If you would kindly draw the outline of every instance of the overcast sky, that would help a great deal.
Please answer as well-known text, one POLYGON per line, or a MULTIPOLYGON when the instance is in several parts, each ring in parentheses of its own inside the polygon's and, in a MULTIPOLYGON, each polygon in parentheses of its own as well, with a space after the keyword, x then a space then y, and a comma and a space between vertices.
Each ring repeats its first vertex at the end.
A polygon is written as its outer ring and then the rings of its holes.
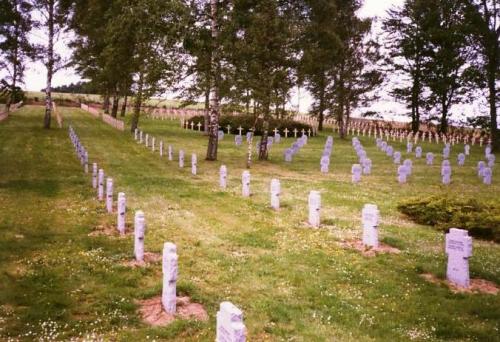
MULTIPOLYGON (((25 89, 37 91, 44 88, 46 80, 46 69, 42 62, 36 62, 30 64, 26 71, 25 80, 25 89)), ((403 4, 404 0, 366 0, 364 5, 359 14, 364 17, 377 17, 381 18, 385 16, 387 11, 391 6, 403 4)), ((362 110, 374 110, 382 113, 387 118, 402 119, 401 115, 404 113, 405 109, 401 104, 394 102, 387 94, 378 101, 368 108, 362 110)), ((299 107, 301 112, 307 111, 312 102, 310 96, 304 89, 299 90, 295 90, 292 95, 290 107, 295 108, 299 107)), ((76 82, 80 80, 79 76, 70 68, 65 70, 61 70, 53 77, 53 86, 63 85, 76 82)), ((56 45, 56 51, 65 58, 69 59, 71 52, 66 45, 68 37, 62 37, 56 45)), ((473 106, 464 106, 458 109, 459 112, 465 111, 471 113, 476 113, 481 110, 478 105, 473 106)), ((44 42, 43 32, 34 32, 31 37, 35 41, 42 43, 44 42)), ((381 93, 386 94, 386 92, 381 93)))

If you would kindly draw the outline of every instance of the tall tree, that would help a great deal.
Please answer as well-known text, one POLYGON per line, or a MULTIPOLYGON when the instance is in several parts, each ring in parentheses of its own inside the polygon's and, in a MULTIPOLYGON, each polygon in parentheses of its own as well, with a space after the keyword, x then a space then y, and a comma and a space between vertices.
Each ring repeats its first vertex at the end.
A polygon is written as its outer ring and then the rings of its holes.
POLYGON ((305 0, 306 5, 303 12, 304 16, 304 25, 302 38, 300 43, 303 49, 303 53, 299 67, 299 78, 304 80, 307 88, 314 98, 312 110, 313 115, 317 117, 319 131, 323 130, 323 124, 325 117, 325 112, 329 107, 330 100, 328 97, 327 88, 331 81, 328 71, 335 67, 335 59, 337 55, 340 43, 336 30, 336 22, 331 19, 337 16, 337 8, 335 0, 323 1, 325 0, 305 0))
POLYGON ((208 143, 206 156, 206 160, 210 160, 212 161, 217 160, 218 142, 218 134, 220 110, 219 105, 220 66, 220 52, 218 19, 218 0, 210 0, 211 24, 212 53, 211 60, 211 70, 213 75, 211 85, 210 111, 208 125, 208 143))
POLYGON ((420 126, 421 110, 424 104, 423 93, 424 88, 423 75, 423 71, 425 59, 425 50, 426 46, 425 31, 426 9, 425 2, 430 0, 406 0, 401 7, 395 7, 389 10, 387 18, 383 21, 383 29, 387 33, 386 46, 388 53, 386 61, 390 68, 392 73, 410 80, 404 84, 399 84, 394 88, 392 93, 397 99, 401 99, 407 103, 410 110, 412 132, 417 132, 420 126))
POLYGON ((380 47, 377 41, 369 37, 371 30, 371 19, 360 19, 356 13, 361 8, 361 0, 345 0, 337 2, 337 15, 333 20, 337 23, 336 31, 340 41, 340 45, 335 60, 335 65, 330 71, 333 82, 328 86, 327 90, 332 98, 331 109, 336 115, 341 138, 345 137, 352 110, 377 98, 375 90, 384 80, 378 64, 381 60, 380 47))
POLYGON ((471 40, 474 44, 475 49, 482 58, 477 58, 470 62, 478 68, 480 74, 478 85, 486 84, 488 91, 488 100, 490 116, 490 129, 492 140, 492 146, 495 151, 500 151, 500 133, 498 127, 497 110, 499 98, 497 83, 500 77, 500 50, 499 46, 500 36, 500 3, 496 0, 464 0, 466 8, 466 17, 470 27, 470 32, 475 39, 471 40))
POLYGON ((440 114, 440 132, 447 133, 450 109, 455 104, 465 101, 465 95, 470 89, 470 67, 467 62, 472 51, 470 44, 467 42, 464 6, 461 1, 449 0, 437 0, 427 2, 427 22, 426 35, 427 45, 425 53, 427 57, 423 69, 424 80, 431 92, 429 97, 430 103, 440 114))
POLYGON ((49 129, 51 124, 52 102, 52 79, 54 75, 59 69, 63 67, 60 63, 61 59, 59 55, 54 50, 54 46, 57 36, 66 27, 66 20, 69 8, 70 2, 69 0, 38 0, 33 2, 41 18, 39 23, 46 33, 46 45, 42 47, 42 60, 47 69, 47 73, 45 91, 45 105, 44 128, 49 129))
POLYGON ((9 112, 11 104, 16 97, 19 83, 22 83, 27 59, 35 57, 36 48, 29 40, 28 35, 32 28, 34 23, 31 17, 32 10, 32 6, 30 2, 21 0, 0 0, 0 8, 4 11, 5 17, 2 23, 0 23, 0 67, 7 72, 7 80, 9 83, 9 89, 6 105, 7 112, 9 112))

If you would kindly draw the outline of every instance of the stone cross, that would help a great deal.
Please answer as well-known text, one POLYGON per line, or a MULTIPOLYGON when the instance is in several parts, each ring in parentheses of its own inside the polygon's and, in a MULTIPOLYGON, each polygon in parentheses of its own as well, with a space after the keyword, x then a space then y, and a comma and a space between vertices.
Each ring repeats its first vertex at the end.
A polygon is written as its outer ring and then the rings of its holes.
POLYGON ((221 165, 219 173, 219 182, 220 188, 225 189, 226 189, 227 185, 227 168, 225 165, 221 165))
POLYGON ((465 154, 463 153, 459 153, 457 157, 457 162, 459 166, 463 166, 465 161, 465 154))
POLYGON ((319 191, 310 191, 308 199, 309 212, 308 223, 314 228, 319 228, 320 224, 320 220, 321 200, 321 196, 319 191))
POLYGON ((108 213, 112 213, 113 211, 113 179, 109 177, 108 177, 106 181, 106 208, 108 213))
POLYGON ((273 130, 274 134, 275 135, 280 131, 276 128, 273 130))
POLYGON ((246 328, 243 322, 243 315, 241 311, 235 306, 229 302, 222 302, 216 316, 217 323, 216 330, 216 342, 246 342, 246 328))
POLYGON ((226 126, 227 130, 227 134, 230 134, 231 128, 231 127, 229 124, 226 126))
POLYGON ((277 179, 272 179, 271 181, 270 188, 270 192, 271 200, 270 198, 271 207, 277 211, 280 207, 280 194, 281 190, 280 181, 277 179))
POLYGON ((298 131, 296 127, 293 131, 294 135, 294 138, 298 137, 297 136, 298 131))
POLYGON ((195 126, 194 121, 191 121, 190 126, 191 126, 191 130, 194 130, 194 124, 195 126))
POLYGON ((245 197, 249 197, 250 195, 250 173, 248 170, 244 170, 242 174, 242 196, 245 197))
POLYGON ((442 183, 446 185, 450 184, 451 180, 451 166, 443 163, 441 170, 442 182, 442 183))
POLYGON ((330 157, 327 155, 325 155, 321 157, 320 164, 320 171, 323 173, 328 173, 329 171, 330 157))
POLYGON ((417 146, 415 150, 415 154, 416 158, 421 158, 422 156, 422 148, 421 146, 417 146))
POLYGON ((426 164, 429 165, 433 165, 434 155, 432 152, 428 152, 426 155, 426 164))
POLYGON ((469 263, 468 259, 472 256, 472 238, 468 236, 468 232, 465 230, 455 228, 451 228, 446 235, 445 250, 448 256, 447 269, 447 273, 446 273, 448 281, 458 286, 466 288, 470 287, 469 263))
POLYGON ((393 156, 393 160, 394 164, 400 164, 401 162, 401 152, 397 151, 395 152, 394 152, 393 156))
POLYGON ((239 136, 243 135, 241 134, 243 129, 240 125, 237 129, 239 133, 239 136))
POLYGON ((362 239, 364 247, 365 246, 377 248, 379 244, 378 237, 379 213, 377 206, 373 204, 365 204, 362 210, 362 220, 363 234, 362 239))
POLYGON ((285 135, 285 138, 288 138, 288 135, 289 131, 286 127, 284 131, 285 135))
POLYGON ((99 169, 98 176, 98 200, 100 201, 104 200, 104 171, 103 169, 99 169))
POLYGON ((134 221, 134 253, 135 257, 138 262, 144 262, 144 242, 146 226, 144 214, 141 210, 136 211, 134 221))
POLYGON ((98 169, 97 163, 93 163, 92 183, 92 187, 95 189, 97 189, 97 185, 98 169))
POLYGON ((178 257, 176 247, 176 245, 170 242, 165 242, 163 249, 162 265, 163 277, 162 300, 162 304, 164 311, 172 315, 176 314, 176 304, 177 300, 176 291, 176 284, 178 273, 178 257))
POLYGON ((168 160, 171 161, 173 160, 173 149, 171 145, 169 145, 168 148, 168 160))
POLYGON ((305 134, 305 129, 302 129, 301 132, 301 136, 304 136, 305 134))
POLYGON ((123 235, 125 232, 125 225, 126 205, 126 200, 125 193, 121 192, 119 194, 118 192, 117 207, 117 228, 119 232, 123 235))
POLYGON ((483 184, 490 185, 491 185, 492 179, 492 169, 489 167, 484 167, 482 171, 483 180, 483 184))
POLYGON ((179 167, 182 168, 184 167, 184 152, 183 150, 179 150, 179 167))
POLYGON ((194 152, 191 157, 191 171, 192 175, 196 175, 197 173, 197 156, 194 152))
POLYGON ((355 183, 359 183, 361 179, 362 169, 361 165, 359 164, 353 164, 351 169, 352 177, 352 182, 355 183))
POLYGON ((408 168, 404 165, 400 165, 397 170, 398 176, 398 180, 399 184, 403 184, 407 182, 408 168))
POLYGON ((307 131, 308 134, 307 134, 309 138, 311 135, 311 131, 310 127, 307 131))

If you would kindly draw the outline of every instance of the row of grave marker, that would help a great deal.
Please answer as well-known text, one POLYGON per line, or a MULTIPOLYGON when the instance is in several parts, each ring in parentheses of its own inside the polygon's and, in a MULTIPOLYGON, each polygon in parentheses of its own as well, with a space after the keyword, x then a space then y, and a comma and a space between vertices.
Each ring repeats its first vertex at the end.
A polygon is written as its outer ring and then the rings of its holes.
MULTIPOLYGON (((176 306, 177 300, 177 296, 176 285, 178 273, 178 258, 176 245, 171 242, 166 242, 163 247, 162 262, 163 283, 161 300, 163 310, 171 315, 175 315, 177 310, 176 306)), ((225 301, 220 304, 220 308, 217 314, 217 332, 216 334, 218 342, 244 342, 246 339, 246 328, 243 322, 243 314, 236 306, 229 302, 225 301)), ((134 256, 137 262, 144 263, 144 244, 146 228, 146 219, 143 211, 139 210, 135 212, 134 221, 134 256)), ((69 135, 82 165, 85 173, 89 173, 88 166, 88 153, 72 127, 70 125, 69 130, 69 135)), ((92 172, 92 187, 97 190, 97 198, 100 202, 104 200, 104 169, 98 169, 97 163, 93 163, 92 172)), ((117 208, 117 229, 120 235, 125 234, 125 221, 126 201, 124 192, 118 193, 117 208)), ((109 176, 106 180, 106 208, 108 213, 113 213, 113 180, 109 176)))

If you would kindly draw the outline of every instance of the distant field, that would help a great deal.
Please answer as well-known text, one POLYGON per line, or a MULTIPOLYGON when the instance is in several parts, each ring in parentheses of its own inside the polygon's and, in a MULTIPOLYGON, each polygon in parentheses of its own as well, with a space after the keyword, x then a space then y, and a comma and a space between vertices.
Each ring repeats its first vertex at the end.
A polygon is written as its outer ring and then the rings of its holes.
MULTIPOLYGON (((62 93, 55 93, 56 92, 52 93, 54 100, 69 100, 78 102, 80 100, 87 102, 102 103, 103 100, 101 95, 93 94, 62 93)), ((177 107, 181 105, 181 101, 175 100, 170 100, 158 98, 153 98, 146 101, 147 106, 158 106, 177 107)), ((38 98, 39 101, 43 101, 45 97, 45 93, 41 92, 31 91, 27 91, 25 94, 28 99, 34 99, 38 98)), ((200 103, 188 106, 185 108, 194 109, 199 109, 204 108, 204 105, 200 103)))

